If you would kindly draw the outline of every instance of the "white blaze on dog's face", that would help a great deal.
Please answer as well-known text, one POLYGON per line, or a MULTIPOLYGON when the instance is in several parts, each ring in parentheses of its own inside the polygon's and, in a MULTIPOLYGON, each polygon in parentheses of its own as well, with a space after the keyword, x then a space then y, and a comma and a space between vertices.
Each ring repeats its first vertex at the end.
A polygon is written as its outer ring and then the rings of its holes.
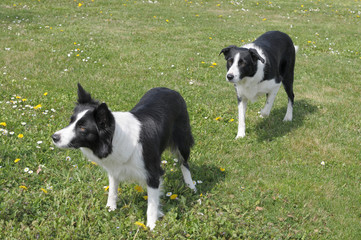
POLYGON ((74 140, 79 137, 77 133, 77 131, 79 128, 84 130, 84 128, 78 123, 87 112, 89 110, 86 110, 74 116, 74 114, 71 118, 70 124, 66 127, 54 133, 53 138, 54 145, 60 148, 76 148, 73 145, 74 140))
POLYGON ((257 71, 258 67, 258 60, 260 60, 263 64, 265 61, 258 53, 256 49, 250 48, 239 48, 235 46, 229 46, 229 47, 222 49, 221 53, 223 53, 227 62, 227 69, 226 80, 233 83, 236 83, 240 81, 245 77, 251 77, 255 75, 257 71))

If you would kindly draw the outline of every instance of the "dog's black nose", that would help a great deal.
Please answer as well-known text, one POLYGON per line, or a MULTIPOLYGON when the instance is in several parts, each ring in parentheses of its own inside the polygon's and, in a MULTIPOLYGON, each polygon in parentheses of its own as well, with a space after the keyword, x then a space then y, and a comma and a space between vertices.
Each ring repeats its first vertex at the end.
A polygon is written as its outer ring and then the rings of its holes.
POLYGON ((228 80, 232 80, 234 77, 234 75, 232 74, 227 74, 227 76, 226 76, 228 80))
POLYGON ((54 142, 55 143, 59 141, 60 141, 60 135, 58 134, 54 134, 53 133, 52 138, 54 142))

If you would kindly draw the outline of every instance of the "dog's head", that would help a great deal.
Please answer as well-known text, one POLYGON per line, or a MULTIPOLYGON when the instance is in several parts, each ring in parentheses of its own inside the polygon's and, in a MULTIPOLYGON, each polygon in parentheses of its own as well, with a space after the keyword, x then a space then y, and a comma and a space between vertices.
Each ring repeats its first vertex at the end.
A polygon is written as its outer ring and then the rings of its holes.
POLYGON ((112 143, 115 127, 115 122, 114 117, 105 103, 101 103, 91 98, 90 94, 84 90, 82 86, 78 83, 78 100, 72 116, 71 116, 69 125, 53 134, 52 138, 55 145, 60 148, 90 148, 98 158, 106 158, 112 151, 112 143))
POLYGON ((223 53, 227 62, 227 69, 226 80, 233 83, 237 83, 245 77, 250 77, 254 76, 257 71, 258 60, 265 64, 265 60, 259 54, 256 49, 252 48, 239 48, 236 46, 232 45, 221 50, 220 54, 223 53))

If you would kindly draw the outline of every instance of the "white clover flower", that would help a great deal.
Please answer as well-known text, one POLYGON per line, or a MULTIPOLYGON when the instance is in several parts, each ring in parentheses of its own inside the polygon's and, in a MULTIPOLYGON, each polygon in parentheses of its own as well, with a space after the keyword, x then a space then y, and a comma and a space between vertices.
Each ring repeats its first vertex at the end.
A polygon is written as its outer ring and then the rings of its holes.
POLYGON ((321 163, 322 166, 325 166, 325 162, 323 160, 321 163))
POLYGON ((34 172, 31 170, 29 170, 28 173, 31 174, 34 172))
POLYGON ((168 197, 170 197, 172 194, 172 192, 167 192, 166 195, 168 197))
POLYGON ((29 172, 29 168, 26 167, 24 170, 24 172, 29 172))
POLYGON ((164 160, 160 162, 163 164, 167 164, 167 162, 168 161, 164 160))

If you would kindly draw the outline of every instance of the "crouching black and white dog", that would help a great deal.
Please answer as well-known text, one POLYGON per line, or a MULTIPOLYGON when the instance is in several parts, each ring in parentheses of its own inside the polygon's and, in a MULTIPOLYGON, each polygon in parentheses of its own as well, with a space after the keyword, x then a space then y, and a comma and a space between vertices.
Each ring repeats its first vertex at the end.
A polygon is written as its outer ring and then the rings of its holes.
POLYGON ((239 48, 239 47, 232 45, 221 50, 220 54, 223 53, 227 62, 227 69, 226 80, 234 84, 236 90, 238 102, 238 112, 239 116, 238 131, 236 138, 243 138, 245 135, 245 117, 248 99, 253 102, 260 96, 266 94, 267 97, 265 106, 260 112, 261 116, 265 117, 269 115, 276 96, 282 82, 288 97, 288 102, 287 111, 283 121, 291 121, 293 116, 294 95, 293 90, 295 55, 297 48, 293 43, 291 39, 287 34, 277 31, 271 31, 263 34, 252 43, 247 44, 239 48))
POLYGON ((147 225, 151 230, 155 227, 157 219, 162 216, 159 202, 160 195, 161 177, 164 172, 161 166, 161 154, 168 146, 176 154, 181 164, 181 170, 186 184, 196 192, 196 188, 192 180, 187 161, 194 141, 192 136, 186 104, 184 100, 178 92, 165 88, 155 88, 148 91, 130 112, 111 112, 105 103, 100 103, 92 98, 90 94, 84 90, 78 83, 78 101, 68 126, 58 131, 52 135, 53 143, 60 148, 79 148, 88 159, 95 162, 107 171, 109 179, 109 193, 107 203, 109 211, 116 210, 117 191, 120 181, 127 180, 133 180, 147 186, 148 199, 147 218, 147 225))

